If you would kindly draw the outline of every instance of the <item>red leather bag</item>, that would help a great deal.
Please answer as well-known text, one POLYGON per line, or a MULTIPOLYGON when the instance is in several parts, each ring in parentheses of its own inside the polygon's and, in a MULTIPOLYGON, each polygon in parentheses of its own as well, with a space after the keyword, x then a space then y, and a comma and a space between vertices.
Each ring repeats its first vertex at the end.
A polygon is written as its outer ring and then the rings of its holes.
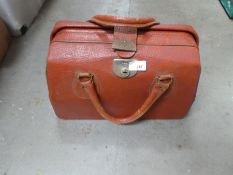
POLYGON ((183 118, 187 113, 195 98, 200 72, 200 60, 197 34, 191 26, 183 25, 162 25, 153 18, 128 18, 98 15, 86 22, 63 21, 57 22, 51 34, 51 40, 49 49, 47 69, 47 78, 50 100, 57 116, 63 119, 106 119, 118 124, 124 124, 136 121, 138 119, 176 119, 183 118))

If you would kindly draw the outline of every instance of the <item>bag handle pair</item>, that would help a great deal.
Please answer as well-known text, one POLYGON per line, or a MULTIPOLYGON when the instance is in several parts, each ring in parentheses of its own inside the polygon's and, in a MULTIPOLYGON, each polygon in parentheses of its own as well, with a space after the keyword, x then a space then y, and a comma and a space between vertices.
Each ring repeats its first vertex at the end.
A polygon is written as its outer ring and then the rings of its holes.
MULTIPOLYGON (((115 117, 109 114, 104 108, 99 98, 95 87, 94 80, 94 75, 90 73, 79 73, 77 77, 81 84, 84 90, 87 94, 90 100, 98 113, 105 119, 117 124, 126 124, 131 123, 137 120, 143 116, 150 108, 169 88, 172 82, 173 78, 170 74, 168 75, 156 76, 154 82, 153 80, 152 89, 149 94, 149 95, 139 109, 136 110, 132 115, 120 117, 115 117)), ((113 43, 113 49, 121 50, 118 54, 118 55, 122 56, 122 53, 124 58, 132 56, 136 50, 136 45, 137 29, 141 29, 146 28, 159 24, 155 19, 150 17, 144 18, 131 18, 111 16, 102 15, 98 15, 93 17, 89 21, 97 24, 104 27, 109 28, 114 28, 114 37, 115 39, 113 43), (129 51, 133 54, 126 55, 122 50, 129 51), (129 42, 130 47, 126 47, 126 41, 129 42), (124 41, 124 47, 122 47, 122 43, 118 41, 124 41)))

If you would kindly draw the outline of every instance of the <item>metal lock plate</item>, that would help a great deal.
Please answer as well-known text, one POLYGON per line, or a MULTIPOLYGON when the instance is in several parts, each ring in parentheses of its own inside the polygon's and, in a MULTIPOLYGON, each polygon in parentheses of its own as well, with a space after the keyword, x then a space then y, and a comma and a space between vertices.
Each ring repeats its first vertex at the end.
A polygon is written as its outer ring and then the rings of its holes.
POLYGON ((134 76, 135 74, 136 76, 137 71, 135 70, 129 70, 129 64, 136 61, 135 59, 114 59, 112 65, 113 73, 117 76, 121 78, 129 78, 134 76))

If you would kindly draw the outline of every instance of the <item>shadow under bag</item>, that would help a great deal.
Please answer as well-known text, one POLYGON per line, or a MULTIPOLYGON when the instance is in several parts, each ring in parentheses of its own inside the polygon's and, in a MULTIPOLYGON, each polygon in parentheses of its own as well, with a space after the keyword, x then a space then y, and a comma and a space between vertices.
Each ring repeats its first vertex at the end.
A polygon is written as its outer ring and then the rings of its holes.
POLYGON ((114 123, 121 124, 131 123, 139 119, 179 119, 184 117, 187 113, 195 98, 200 72, 200 59, 197 34, 191 26, 183 25, 162 25, 153 18, 129 18, 97 15, 87 22, 63 21, 57 22, 51 34, 47 68, 47 78, 50 100, 57 116, 63 119, 106 119, 114 123))

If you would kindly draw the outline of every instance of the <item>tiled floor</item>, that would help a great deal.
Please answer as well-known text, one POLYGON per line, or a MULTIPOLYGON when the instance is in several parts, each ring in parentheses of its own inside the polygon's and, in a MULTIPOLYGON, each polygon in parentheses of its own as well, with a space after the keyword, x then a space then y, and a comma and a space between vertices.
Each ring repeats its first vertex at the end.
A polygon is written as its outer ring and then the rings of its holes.
POLYGON ((151 174, 172 175, 188 174, 197 175, 233 175, 233 169, 233 29, 233 21, 229 20, 219 2, 210 0, 203 1, 199 0, 192 1, 182 0, 123 0, 117 1, 105 0, 50 0, 44 6, 40 14, 24 37, 13 40, 7 56, 0 69, 0 175, 59 175, 63 174, 70 175, 108 175, 112 174, 119 175, 147 175, 151 174), (128 16, 156 16, 161 23, 186 23, 194 26, 200 37, 200 47, 202 66, 202 72, 196 100, 191 109, 186 119, 177 121, 144 121, 133 125, 121 126, 114 125, 106 121, 64 121, 57 119, 49 102, 45 74, 46 59, 49 40, 49 34, 55 22, 60 19, 79 20, 86 20, 96 14, 110 14, 128 16))

